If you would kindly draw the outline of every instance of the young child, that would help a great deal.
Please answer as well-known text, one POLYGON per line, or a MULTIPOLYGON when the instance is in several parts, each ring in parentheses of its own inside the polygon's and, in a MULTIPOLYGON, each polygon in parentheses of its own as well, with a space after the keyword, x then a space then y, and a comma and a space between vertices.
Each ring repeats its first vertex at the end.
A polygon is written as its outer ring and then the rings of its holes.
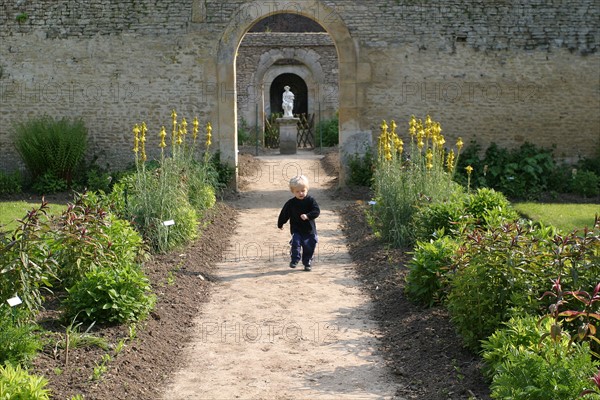
POLYGON ((295 268, 301 259, 305 271, 311 271, 311 263, 312 259, 318 239, 315 220, 320 214, 320 209, 315 199, 308 195, 309 186, 307 177, 302 175, 291 178, 289 183, 290 191, 293 193, 294 197, 287 201, 280 212, 277 225, 279 229, 283 229, 283 226, 289 219, 292 238, 290 242, 291 248, 291 261, 289 265, 290 268, 295 268))

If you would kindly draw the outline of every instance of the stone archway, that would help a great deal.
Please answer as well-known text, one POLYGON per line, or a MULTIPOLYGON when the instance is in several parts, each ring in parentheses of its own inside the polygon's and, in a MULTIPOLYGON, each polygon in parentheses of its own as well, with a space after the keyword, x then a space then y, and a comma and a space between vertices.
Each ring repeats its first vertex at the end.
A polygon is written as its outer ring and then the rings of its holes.
MULTIPOLYGON (((333 40, 337 50, 339 66, 339 108, 340 146, 341 160, 345 159, 347 143, 352 142, 352 137, 357 135, 369 140, 368 130, 362 130, 357 117, 362 101, 357 94, 360 80, 368 75, 369 68, 358 63, 357 48, 345 24, 335 10, 316 0, 308 0, 301 3, 292 3, 285 1, 275 0, 270 2, 254 1, 242 4, 231 17, 221 37, 217 57, 217 87, 235 87, 236 78, 235 63, 237 49, 244 35, 256 21, 269 15, 280 13, 293 13, 303 15, 316 21, 327 31, 333 40)), ((216 137, 223 160, 237 167, 237 112, 235 90, 232 96, 223 96, 217 104, 217 130, 216 137)), ((343 167, 340 176, 340 184, 344 183, 345 175, 343 167)), ((237 169, 236 171, 236 187, 237 185, 237 169)))

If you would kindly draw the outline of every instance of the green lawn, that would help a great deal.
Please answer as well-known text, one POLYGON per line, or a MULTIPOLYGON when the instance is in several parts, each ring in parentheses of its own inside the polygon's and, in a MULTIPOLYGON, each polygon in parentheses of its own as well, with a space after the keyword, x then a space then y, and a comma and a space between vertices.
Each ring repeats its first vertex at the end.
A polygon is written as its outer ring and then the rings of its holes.
POLYGON ((513 206, 521 213, 532 220, 541 222, 545 225, 552 225, 560 229, 565 232, 569 232, 575 229, 581 230, 586 226, 590 228, 593 226, 595 213, 600 215, 600 204, 556 204, 534 203, 514 203, 513 206))
MULTIPOLYGON (((22 218, 26 215, 28 211, 34 208, 40 208, 41 202, 11 201, 0 202, 0 231, 10 231, 18 226, 17 220, 22 218)), ((67 206, 60 204, 55 204, 49 203, 50 211, 49 209, 49 214, 58 214, 67 206)))

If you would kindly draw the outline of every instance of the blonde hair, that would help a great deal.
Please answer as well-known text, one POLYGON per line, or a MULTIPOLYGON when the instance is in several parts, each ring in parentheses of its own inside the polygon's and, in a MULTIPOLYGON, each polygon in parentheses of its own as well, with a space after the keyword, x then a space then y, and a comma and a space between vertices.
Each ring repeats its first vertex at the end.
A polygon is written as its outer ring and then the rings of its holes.
POLYGON ((290 189, 298 188, 299 187, 303 187, 307 189, 309 188, 309 184, 308 179, 306 176, 302 175, 297 175, 299 176, 295 176, 290 179, 289 184, 290 189))

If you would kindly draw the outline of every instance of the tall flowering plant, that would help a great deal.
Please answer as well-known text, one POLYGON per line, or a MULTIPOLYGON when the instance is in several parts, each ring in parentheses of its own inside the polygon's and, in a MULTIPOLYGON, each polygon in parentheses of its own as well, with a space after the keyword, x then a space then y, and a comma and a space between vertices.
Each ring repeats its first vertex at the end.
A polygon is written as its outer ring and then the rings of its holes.
POLYGON ((133 127, 133 149, 136 167, 136 172, 128 196, 127 210, 141 232, 156 252, 165 252, 194 238, 197 233, 197 222, 204 212, 215 204, 214 175, 211 165, 211 156, 209 150, 212 139, 212 128, 209 122, 206 127, 206 138, 202 147, 199 139, 200 123, 196 117, 192 122, 191 139, 189 138, 188 123, 184 117, 180 121, 174 109, 171 114, 171 134, 168 138, 167 128, 163 125, 158 133, 160 156, 157 167, 150 169, 146 149, 148 129, 144 122, 133 127))
POLYGON ((460 137, 456 144, 456 150, 446 148, 446 141, 442 133, 441 125, 427 116, 424 121, 411 115, 408 126, 409 141, 408 146, 396 132, 397 124, 392 120, 388 126, 386 120, 381 123, 378 144, 378 156, 374 178, 374 186, 375 198, 373 210, 373 220, 376 228, 385 239, 398 246, 406 246, 412 244, 413 239, 411 233, 410 222, 416 207, 422 203, 447 199, 462 189, 452 180, 463 144, 460 137))

